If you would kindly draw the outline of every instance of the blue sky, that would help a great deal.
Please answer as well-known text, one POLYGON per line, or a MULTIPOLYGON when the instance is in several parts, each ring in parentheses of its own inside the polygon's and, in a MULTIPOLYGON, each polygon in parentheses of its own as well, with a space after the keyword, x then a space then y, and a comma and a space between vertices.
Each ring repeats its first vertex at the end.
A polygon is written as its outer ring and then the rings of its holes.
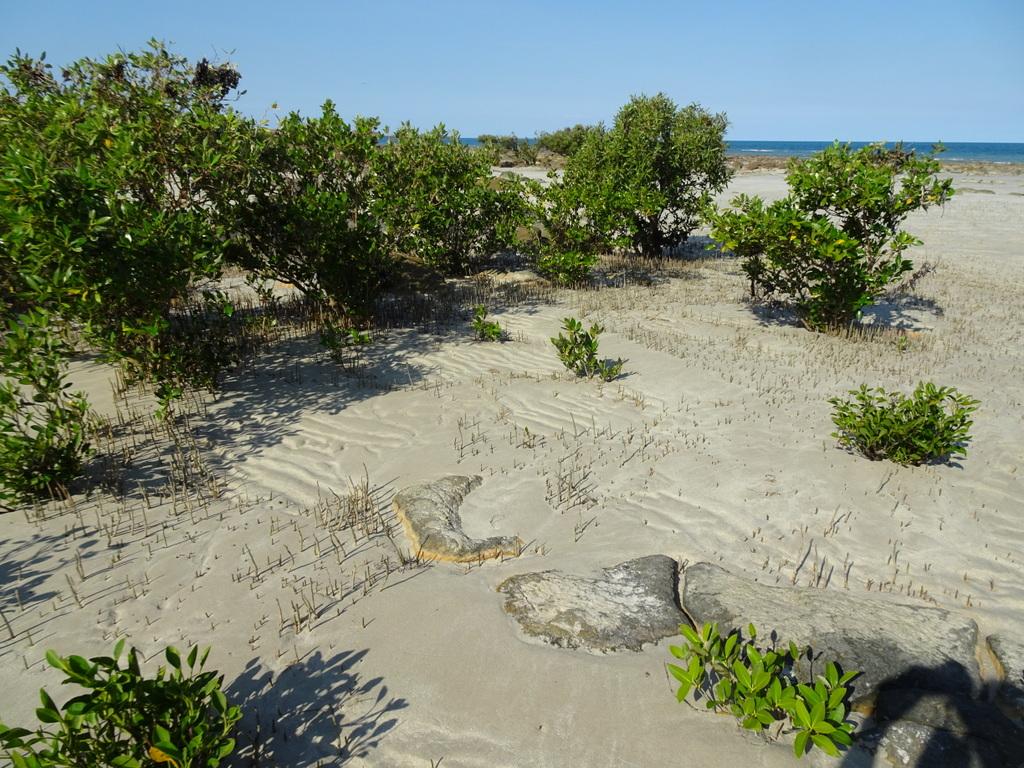
POLYGON ((325 98, 334 99, 342 115, 376 115, 392 127, 405 119, 425 128, 441 121, 469 136, 485 132, 530 135, 577 122, 608 121, 631 94, 664 91, 681 104, 695 101, 730 116, 729 138, 795 140, 1024 141, 1024 0, 869 0, 606 2, 599 0, 517 0, 501 2, 444 0, 219 2, 124 0, 61 2, 0 0, 0 46, 6 56, 17 47, 34 54, 45 50, 53 63, 140 47, 152 36, 171 42, 179 54, 232 60, 239 66, 247 93, 236 105, 248 114, 273 119, 272 104, 313 114, 325 98))

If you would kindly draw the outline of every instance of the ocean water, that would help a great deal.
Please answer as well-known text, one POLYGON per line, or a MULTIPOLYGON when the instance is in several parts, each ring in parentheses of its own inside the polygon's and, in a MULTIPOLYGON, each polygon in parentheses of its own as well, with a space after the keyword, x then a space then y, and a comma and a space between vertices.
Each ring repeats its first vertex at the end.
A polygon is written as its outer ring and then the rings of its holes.
MULTIPOLYGON (((1024 163, 1024 143, 948 142, 944 142, 945 150, 939 157, 944 161, 960 161, 1002 163, 1024 163)), ((833 142, 824 141, 728 141, 728 154, 744 156, 806 157, 822 150, 833 142)), ((920 153, 931 152, 932 142, 904 142, 904 146, 915 150, 920 153)), ((864 146, 869 142, 850 142, 855 148, 864 146)))
MULTIPOLYGON (((1024 143, 958 142, 944 142, 945 150, 939 157, 944 161, 957 161, 1003 163, 1024 163, 1024 143)), ((728 154, 742 156, 807 157, 831 145, 832 141, 728 141, 728 154)), ((913 149, 920 153, 929 153, 932 148, 932 142, 903 142, 905 147, 913 149)), ((460 137, 460 142, 469 146, 479 146, 479 141, 474 137, 460 137)), ((866 145, 870 142, 849 142, 856 148, 866 145)), ((527 138, 530 144, 536 143, 536 138, 527 138)))

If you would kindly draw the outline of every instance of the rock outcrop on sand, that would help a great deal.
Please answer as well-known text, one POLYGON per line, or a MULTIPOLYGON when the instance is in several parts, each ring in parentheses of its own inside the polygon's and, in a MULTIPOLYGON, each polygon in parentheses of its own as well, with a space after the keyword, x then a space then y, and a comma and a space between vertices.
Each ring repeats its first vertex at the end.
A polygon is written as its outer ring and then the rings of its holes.
MULTIPOLYGON (((825 660, 835 660, 845 669, 863 673, 853 682, 852 704, 870 715, 857 736, 851 764, 881 764, 878 758, 894 766, 1024 766, 1024 730, 984 697, 978 662, 978 632, 974 621, 947 610, 812 588, 766 586, 704 562, 688 567, 683 574, 682 606, 697 624, 717 622, 722 633, 754 623, 765 634, 773 631, 780 642, 811 647, 815 661, 802 660, 798 672, 802 678, 819 673, 825 660)), ((1009 671, 1022 669, 1021 648, 989 638, 994 651, 1009 671)), ((1003 691, 1014 691, 1013 681, 1007 680, 1003 691)))
POLYGON ((426 559, 454 562, 472 562, 505 556, 519 556, 524 545, 519 537, 497 536, 484 539, 471 539, 463 530, 459 508, 467 495, 481 483, 481 478, 451 475, 432 482, 407 487, 395 495, 393 505, 396 514, 401 522, 413 552, 426 559))
MULTIPOLYGON (((980 691, 981 682, 976 654, 978 629, 974 621, 940 608, 858 596, 835 590, 768 586, 728 572, 713 564, 699 563, 685 569, 682 605, 696 623, 718 622, 722 633, 752 623, 765 632, 775 631, 782 642, 811 647, 815 657, 837 661, 844 669, 862 672, 854 684, 853 704, 870 702, 880 684, 899 678, 905 687, 970 694, 980 691)), ((805 660, 801 675, 818 674, 819 667, 805 660)))
POLYGON ((604 653, 623 650, 639 651, 643 645, 677 634, 679 625, 687 620, 678 605, 677 563, 665 555, 653 555, 626 561, 602 570, 600 576, 588 577, 551 570, 513 576, 500 584, 497 590, 505 595, 504 610, 515 619, 524 634, 555 646, 604 653))

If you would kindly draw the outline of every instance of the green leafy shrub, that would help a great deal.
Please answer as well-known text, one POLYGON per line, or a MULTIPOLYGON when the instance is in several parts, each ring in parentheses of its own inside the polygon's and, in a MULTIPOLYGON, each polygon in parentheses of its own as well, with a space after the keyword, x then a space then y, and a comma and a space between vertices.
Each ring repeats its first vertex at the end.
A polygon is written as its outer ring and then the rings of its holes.
POLYGON ((530 166, 534 165, 538 162, 539 152, 537 145, 526 139, 520 139, 516 147, 515 157, 518 164, 526 166, 530 166))
POLYGON ((597 255, 575 251, 563 251, 552 249, 544 249, 536 259, 535 264, 538 273, 542 276, 559 285, 566 286, 577 286, 586 282, 589 278, 592 270, 598 259, 597 255))
POLYGON ((0 502, 24 503, 38 497, 62 497, 67 495, 67 486, 79 473, 83 459, 88 453, 88 404, 80 393, 70 393, 64 368, 68 351, 58 334, 51 328, 49 315, 38 308, 8 320, 0 346, 0 369, 5 377, 0 382, 0 502))
POLYGON ((575 154, 583 144, 589 131, 593 130, 593 126, 578 124, 550 132, 540 132, 535 145, 539 149, 543 149, 562 156, 569 157, 575 154))
POLYGON ((519 138, 514 135, 500 135, 482 134, 477 137, 479 144, 491 153, 493 158, 497 158, 503 154, 511 154, 516 162, 523 165, 532 165, 536 163, 538 152, 537 146, 527 139, 519 138))
POLYGON ((326 101, 319 117, 305 118, 294 112, 283 118, 274 132, 250 125, 252 154, 247 178, 229 213, 235 224, 230 259, 260 278, 271 278, 291 283, 312 299, 325 305, 334 314, 355 320, 366 318, 394 270, 392 239, 386 234, 380 209, 382 204, 372 186, 372 168, 379 152, 380 133, 375 119, 358 118, 350 125, 339 116, 332 102, 326 101))
POLYGON ((513 152, 517 150, 520 140, 514 135, 503 135, 481 134, 477 137, 479 145, 501 151, 509 151, 513 152))
POLYGON ((56 731, 40 726, 36 731, 0 725, 0 748, 16 768, 95 768, 102 765, 117 768, 137 768, 167 764, 181 768, 215 768, 234 750, 235 742, 230 735, 241 715, 238 707, 229 705, 222 691, 223 677, 204 669, 209 649, 201 653, 193 646, 184 660, 176 649, 168 646, 164 654, 170 668, 161 666, 154 677, 144 677, 140 668, 138 654, 134 648, 129 651, 123 667, 121 663, 124 639, 116 644, 112 657, 98 657, 87 660, 80 656, 62 657, 49 650, 45 656, 49 664, 66 675, 65 684, 74 683, 87 690, 59 708, 45 690, 40 690, 41 705, 36 714, 42 725, 57 725, 56 731))
POLYGON ((487 309, 482 305, 474 306, 472 325, 478 340, 492 342, 501 341, 504 337, 504 332, 498 322, 487 320, 487 309))
POLYGON ((32 306, 47 310, 56 328, 73 326, 85 339, 171 391, 190 381, 191 371, 180 366, 198 340, 182 341, 173 331, 175 306, 184 300, 197 281, 220 275, 227 226, 214 215, 216 201, 224 199, 226 180, 235 177, 242 147, 241 119, 226 107, 226 97, 238 84, 238 73, 229 66, 213 66, 203 60, 194 66, 155 43, 140 53, 119 53, 102 60, 82 59, 63 68, 59 81, 44 61, 15 53, 0 70, 0 289, 4 294, 5 321, 32 306))
POLYGON ((812 682, 799 682, 793 667, 804 652, 792 643, 786 648, 759 648, 756 644, 756 628, 751 624, 748 628, 749 638, 743 638, 739 629, 722 638, 716 623, 707 623, 697 631, 685 624, 679 627, 686 644, 668 648, 673 656, 682 661, 682 665, 668 664, 669 673, 678 681, 677 700, 682 702, 692 691, 696 700, 704 699, 706 708, 733 714, 746 729, 763 731, 779 722, 795 731, 794 753, 801 758, 814 744, 831 756, 839 756, 839 747, 850 747, 853 725, 846 720, 849 713, 847 684, 859 673, 841 672, 831 660, 824 665, 824 673, 812 682))
POLYGON ((408 125, 402 125, 375 154, 372 178, 376 206, 375 212, 387 232, 393 247, 399 254, 418 259, 446 275, 462 275, 480 267, 486 258, 514 243, 517 228, 526 221, 527 208, 524 200, 522 179, 511 175, 492 178, 490 158, 460 143, 458 135, 439 126, 428 132, 422 132, 408 125))
POLYGON ((583 205, 586 224, 610 246, 632 249, 646 256, 660 256, 665 248, 683 243, 699 223, 702 212, 709 203, 713 194, 723 190, 732 175, 726 161, 724 134, 728 122, 723 114, 711 114, 695 103, 679 109, 665 94, 634 97, 619 111, 610 130, 598 126, 587 131, 580 148, 568 159, 561 184, 576 190, 575 196, 583 205))
POLYGON ((542 276, 564 286, 577 286, 586 282, 601 253, 607 249, 606 240, 587 212, 596 206, 589 196, 593 189, 579 185, 561 183, 555 174, 549 174, 552 183, 545 187, 538 185, 532 187, 531 205, 534 221, 537 226, 536 238, 528 243, 521 243, 521 248, 532 256, 536 270, 542 276))
POLYGON ((563 321, 563 329, 568 335, 561 333, 556 337, 550 338, 557 351, 559 358, 567 368, 578 376, 590 378, 596 376, 607 382, 616 378, 620 375, 623 365, 623 360, 602 360, 598 358, 598 337, 604 330, 599 324, 594 324, 586 331, 579 320, 567 317, 563 321))
POLYGON ((751 296, 762 299, 781 297, 794 303, 807 327, 822 330, 849 325, 887 287, 913 268, 903 254, 908 248, 921 242, 898 227, 911 212, 944 203, 954 194, 950 181, 936 178, 941 167, 934 156, 919 157, 897 144, 893 149, 877 143, 857 150, 838 142, 812 158, 791 161, 787 177, 791 194, 767 206, 760 198, 741 195, 732 200, 733 210, 709 213, 713 239, 743 259, 743 268, 750 280, 751 296))
POLYGON ((902 465, 919 465, 926 462, 943 460, 953 455, 966 456, 966 444, 970 439, 971 415, 980 403, 950 387, 937 387, 934 383, 921 382, 909 398, 899 392, 887 392, 881 388, 872 389, 863 384, 859 390, 850 390, 853 400, 832 397, 829 401, 833 406, 832 419, 838 430, 832 434, 843 446, 856 450, 871 460, 888 459, 902 465))

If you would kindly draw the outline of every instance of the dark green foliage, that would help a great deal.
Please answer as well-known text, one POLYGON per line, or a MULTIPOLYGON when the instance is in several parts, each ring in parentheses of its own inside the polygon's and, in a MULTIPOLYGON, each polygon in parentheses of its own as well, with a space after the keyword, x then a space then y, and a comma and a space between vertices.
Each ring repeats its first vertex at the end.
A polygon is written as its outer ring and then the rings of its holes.
POLYGON ((478 340, 492 342, 501 341, 505 335, 499 323, 495 321, 487 321, 487 309, 482 305, 474 306, 472 325, 478 340))
POLYGON ((833 406, 832 419, 838 430, 832 434, 843 446, 856 450, 871 460, 888 459, 902 465, 913 465, 944 460, 953 455, 965 456, 973 414, 980 403, 950 387, 938 387, 932 383, 921 382, 909 398, 898 392, 887 392, 881 388, 872 389, 863 384, 859 390, 850 390, 853 400, 832 397, 829 401, 833 406))
POLYGON ((514 135, 501 135, 481 134, 476 138, 482 146, 496 150, 514 152, 518 149, 520 142, 526 140, 521 140, 514 135))
POLYGON ((0 258, 9 307, 43 306, 57 319, 78 324, 88 338, 116 358, 124 358, 157 380, 177 384, 189 376, 175 364, 171 310, 197 279, 219 275, 225 235, 208 210, 237 162, 236 115, 224 109, 224 99, 238 73, 204 63, 202 74, 155 42, 147 52, 117 54, 99 62, 86 58, 65 68, 58 82, 45 63, 17 54, 0 69, 7 82, 0 97, 0 258))
POLYGON ((116 768, 140 768, 165 764, 185 768, 215 768, 234 750, 235 742, 230 735, 241 716, 238 707, 229 705, 221 689, 223 677, 204 668, 209 649, 201 653, 198 647, 191 648, 184 660, 174 647, 164 650, 169 667, 160 667, 154 677, 143 676, 136 649, 129 650, 123 667, 121 661, 124 639, 118 642, 111 657, 84 658, 80 656, 61 657, 49 650, 46 655, 48 663, 65 674, 64 684, 73 683, 87 690, 59 708, 45 690, 40 691, 41 707, 35 711, 42 725, 34 731, 0 725, 0 746, 5 757, 17 768, 96 768, 101 765, 116 768), (57 729, 45 728, 52 723, 57 729))
POLYGON ((537 146, 526 139, 519 138, 514 135, 498 135, 482 134, 477 137, 479 144, 490 152, 493 159, 497 159, 502 155, 511 155, 516 162, 523 165, 533 165, 537 160, 538 151, 537 146))
POLYGON ((569 158, 576 153, 582 145, 588 133, 594 127, 580 124, 550 132, 539 132, 535 146, 539 149, 543 149, 569 158))
POLYGON ((696 701, 703 699, 708 709, 731 713, 748 729, 761 732, 779 721, 785 721, 796 734, 793 752, 800 758, 815 745, 831 756, 839 756, 839 749, 851 746, 853 725, 846 720, 849 713, 847 684, 859 673, 851 672, 841 673, 835 663, 828 661, 815 681, 800 682, 796 677, 794 666, 799 658, 808 652, 798 648, 791 642, 788 648, 758 647, 756 627, 750 624, 747 639, 736 629, 723 639, 716 623, 704 624, 698 632, 688 625, 679 626, 686 643, 682 646, 670 646, 669 650, 683 665, 668 664, 669 673, 678 681, 677 700, 682 702, 692 691, 696 701))
POLYGON ((40 307, 8 320, 0 350, 0 369, 5 377, 0 380, 0 502, 24 503, 38 497, 64 497, 67 493, 67 486, 79 473, 83 457, 88 453, 87 430, 88 404, 80 393, 69 393, 70 384, 65 381, 64 364, 68 349, 51 326, 48 314, 40 307))
POLYGON ((563 184, 578 191, 574 194, 584 207, 586 225, 599 234, 607 246, 631 249, 647 256, 660 256, 665 248, 681 244, 697 226, 703 209, 710 203, 711 196, 725 187, 732 174, 726 162, 724 135, 727 122, 723 114, 711 114, 695 103, 679 109, 664 93, 651 97, 634 97, 619 112, 610 131, 598 127, 588 131, 582 144, 566 165, 563 184))
POLYGON ((260 278, 275 278, 292 284, 342 317, 365 318, 395 268, 391 240, 385 232, 381 209, 386 201, 379 200, 372 187, 373 166, 380 151, 377 120, 358 118, 351 125, 340 118, 332 102, 326 101, 319 117, 305 118, 294 112, 285 117, 274 132, 250 125, 252 156, 240 190, 228 211, 235 225, 230 258, 260 278))
POLYGON ((910 212, 943 203, 953 195, 950 181, 936 178, 940 167, 934 156, 917 157, 913 151, 876 144, 856 150, 839 142, 808 160, 792 160, 787 177, 791 194, 767 206, 760 198, 741 195, 732 201, 735 210, 711 213, 712 237, 744 260, 743 268, 750 279, 752 297, 768 299, 778 296, 793 301, 807 326, 821 330, 849 325, 887 287, 913 268, 902 253, 920 241, 898 228, 910 212))
POLYGON ((604 330, 599 324, 593 324, 589 330, 585 330, 579 320, 567 317, 563 321, 563 329, 568 335, 559 332, 559 337, 552 337, 551 342, 556 348, 559 358, 567 368, 578 376, 590 378, 598 375, 603 381, 611 381, 620 375, 623 364, 622 360, 602 360, 598 358, 598 337, 604 330))
POLYGON ((404 124, 379 150, 373 166, 372 183, 377 206, 374 212, 383 223, 395 250, 402 255, 416 258, 447 275, 462 275, 480 267, 485 259, 513 243, 517 227, 526 222, 527 209, 523 194, 523 182, 517 177, 507 176, 492 178, 490 161, 487 156, 461 144, 457 134, 450 134, 442 125, 426 133, 404 124))
POLYGON ((361 349, 372 343, 372 339, 370 333, 353 326, 345 328, 328 319, 323 322, 320 332, 320 345, 325 348, 333 361, 345 365, 347 356, 352 363, 358 363, 361 357, 361 349))
POLYGON ((559 285, 566 286, 578 286, 584 283, 589 279, 591 271, 597 260, 597 255, 576 251, 566 251, 555 249, 544 249, 537 258, 535 264, 538 273, 542 276, 559 285))
POLYGON ((577 286, 586 282, 600 254, 607 249, 607 241, 589 212, 600 204, 595 198, 593 186, 571 183, 562 183, 555 174, 548 174, 551 181, 547 186, 535 185, 532 189, 533 217, 538 227, 537 238, 523 247, 532 254, 538 273, 560 285, 577 286))

